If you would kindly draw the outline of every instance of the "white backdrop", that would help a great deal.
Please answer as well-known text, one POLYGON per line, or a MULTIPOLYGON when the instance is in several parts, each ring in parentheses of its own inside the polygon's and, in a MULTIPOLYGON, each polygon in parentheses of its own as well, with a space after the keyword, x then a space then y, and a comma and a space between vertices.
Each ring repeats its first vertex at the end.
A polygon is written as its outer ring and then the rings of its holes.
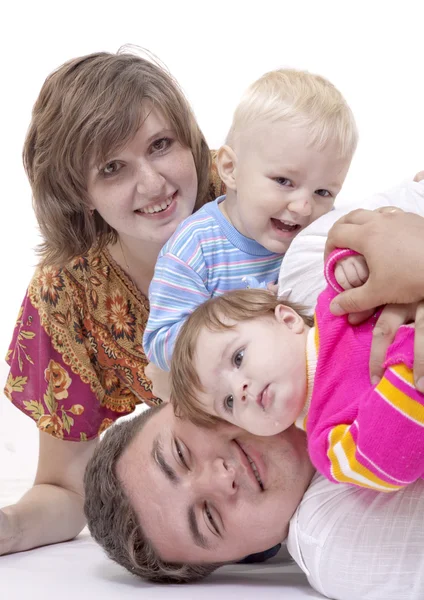
MULTIPOLYGON (((21 150, 33 103, 47 74, 69 58, 100 50, 115 51, 123 44, 132 43, 149 49, 163 61, 179 81, 192 104, 210 145, 215 148, 223 141, 234 108, 244 88, 265 71, 283 66, 303 68, 326 75, 344 93, 356 116, 360 132, 360 144, 340 200, 361 200, 373 192, 382 190, 424 168, 424 108, 423 29, 424 5, 423 1, 361 0, 281 0, 256 2, 224 0, 199 1, 175 0, 122 0, 116 1, 76 0, 66 3, 43 0, 21 0, 2 9, 0 96, 1 141, 0 158, 2 181, 0 231, 1 282, 0 315, 0 357, 5 355, 19 307, 35 263, 34 247, 37 242, 36 224, 32 213, 30 192, 21 164, 21 150)), ((35 467, 37 437, 34 424, 0 397, 0 478, 28 479, 35 467)), ((1 389, 7 374, 5 362, 0 361, 1 389)))

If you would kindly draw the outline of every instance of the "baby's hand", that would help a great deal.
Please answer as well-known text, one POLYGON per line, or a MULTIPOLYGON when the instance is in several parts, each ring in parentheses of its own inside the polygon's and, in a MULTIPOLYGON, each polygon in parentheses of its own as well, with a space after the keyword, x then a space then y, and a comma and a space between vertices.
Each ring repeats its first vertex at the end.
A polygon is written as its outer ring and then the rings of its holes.
POLYGON ((346 290, 362 286, 367 280, 369 276, 369 270, 365 258, 360 255, 355 255, 339 260, 336 266, 334 273, 336 280, 341 287, 346 290))

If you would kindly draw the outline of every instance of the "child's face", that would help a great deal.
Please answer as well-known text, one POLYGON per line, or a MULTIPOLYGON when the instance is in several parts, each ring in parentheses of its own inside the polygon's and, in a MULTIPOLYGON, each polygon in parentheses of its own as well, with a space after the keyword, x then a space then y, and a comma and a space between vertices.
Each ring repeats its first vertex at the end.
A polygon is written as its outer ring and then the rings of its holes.
POLYGON ((273 435, 284 430, 294 422, 304 406, 307 390, 306 367, 306 351, 307 327, 299 315, 287 307, 279 305, 273 315, 237 323, 233 328, 216 332, 211 331, 205 327, 200 333, 195 351, 195 367, 205 392, 199 392, 199 400, 205 408, 205 412, 219 417, 257 435, 273 435))
POLYGON ((237 200, 234 206, 226 207, 234 226, 244 235, 255 240, 270 251, 277 253, 285 253, 294 237, 303 229, 322 215, 330 211, 347 175, 351 160, 338 158, 337 149, 331 143, 321 150, 308 146, 308 134, 305 129, 282 122, 260 123, 240 137, 236 151, 235 181, 237 200))

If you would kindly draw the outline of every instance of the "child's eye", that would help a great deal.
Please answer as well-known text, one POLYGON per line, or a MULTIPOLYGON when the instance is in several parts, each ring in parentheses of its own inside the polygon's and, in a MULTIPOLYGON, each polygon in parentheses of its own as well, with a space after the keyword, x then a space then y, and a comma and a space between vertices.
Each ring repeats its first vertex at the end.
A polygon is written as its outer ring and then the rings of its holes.
POLYGON ((243 360, 244 354, 244 350, 239 350, 234 354, 233 359, 233 363, 238 369, 241 365, 243 360))
POLYGON ((290 179, 283 177, 279 177, 275 178, 275 180, 277 183, 283 186, 288 186, 292 185, 292 183, 290 179))
POLYGON ((326 198, 332 196, 331 192, 327 191, 329 190, 322 189, 316 190, 316 194, 326 198))
POLYGON ((234 399, 232 395, 229 395, 225 397, 223 404, 224 410, 228 412, 232 412, 233 411, 233 407, 234 399))

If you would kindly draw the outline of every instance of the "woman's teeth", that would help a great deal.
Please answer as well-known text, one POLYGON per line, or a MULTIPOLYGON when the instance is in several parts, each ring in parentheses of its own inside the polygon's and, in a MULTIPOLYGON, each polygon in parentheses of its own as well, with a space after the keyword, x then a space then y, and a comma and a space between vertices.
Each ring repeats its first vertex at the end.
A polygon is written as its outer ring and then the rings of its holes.
POLYGON ((173 199, 173 196, 165 200, 160 203, 147 207, 138 210, 141 212, 147 214, 151 214, 160 212, 166 209, 171 203, 173 199))

